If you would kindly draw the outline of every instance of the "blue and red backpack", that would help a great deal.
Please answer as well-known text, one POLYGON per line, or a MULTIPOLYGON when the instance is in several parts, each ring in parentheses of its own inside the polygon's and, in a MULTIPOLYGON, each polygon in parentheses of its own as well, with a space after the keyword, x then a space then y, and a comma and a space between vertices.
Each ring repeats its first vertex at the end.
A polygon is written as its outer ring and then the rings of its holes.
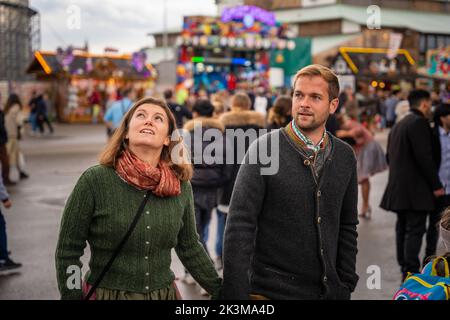
POLYGON ((420 274, 409 274, 400 288, 394 296, 393 300, 450 300, 450 278, 449 263, 445 257, 437 257, 425 266, 420 274), (444 264, 445 276, 438 276, 436 266, 441 260, 444 264))

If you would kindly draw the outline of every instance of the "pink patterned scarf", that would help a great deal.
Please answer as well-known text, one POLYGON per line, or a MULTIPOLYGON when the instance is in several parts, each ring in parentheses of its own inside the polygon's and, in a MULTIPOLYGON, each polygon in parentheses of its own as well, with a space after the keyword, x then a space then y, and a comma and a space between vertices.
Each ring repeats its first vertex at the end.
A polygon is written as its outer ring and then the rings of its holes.
POLYGON ((140 159, 129 150, 125 150, 117 162, 116 171, 122 179, 131 185, 141 190, 149 190, 159 197, 169 197, 176 196, 181 194, 181 183, 172 170, 165 162, 160 162, 156 168, 140 159))

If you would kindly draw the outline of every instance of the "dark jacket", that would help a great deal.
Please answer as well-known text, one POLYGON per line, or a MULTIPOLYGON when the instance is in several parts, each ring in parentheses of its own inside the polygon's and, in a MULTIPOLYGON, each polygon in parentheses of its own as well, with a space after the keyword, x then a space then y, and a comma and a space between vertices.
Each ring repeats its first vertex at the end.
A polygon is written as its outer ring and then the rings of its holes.
POLYGON ((390 169, 388 183, 386 188, 380 205, 383 209, 396 212, 403 211, 430 211, 435 209, 435 199, 432 191, 442 188, 438 174, 438 170, 433 159, 431 129, 427 120, 420 111, 412 109, 410 114, 403 119, 394 126, 388 138, 387 157, 390 169))
POLYGON ((36 102, 38 98, 39 97, 34 97, 30 100, 29 104, 30 108, 30 112, 31 114, 35 114, 37 112, 36 107, 36 102))
POLYGON ((0 145, 6 145, 6 144, 8 141, 8 137, 5 125, 4 112, 0 110, 0 145))
POLYGON ((336 116, 336 114, 330 114, 326 123, 326 130, 333 135, 336 136, 336 133, 339 129, 340 131, 340 125, 338 120, 336 116))
POLYGON ((35 111, 38 116, 46 116, 47 114, 47 104, 42 95, 41 95, 37 97, 35 101, 35 111))
POLYGON ((332 150, 325 163, 320 181, 316 182, 311 166, 303 155, 299 148, 281 128, 263 136, 251 146, 237 178, 228 215, 224 241, 224 299, 248 299, 250 294, 259 294, 271 299, 349 299, 356 286, 358 279, 356 272, 357 236, 357 201, 358 193, 355 155, 351 147, 337 138, 331 136, 332 150), (275 151, 275 159, 279 161, 279 171, 273 175, 261 175, 262 164, 247 164, 258 147, 278 142, 280 145, 268 150, 275 151))
POLYGON ((254 111, 232 111, 223 114, 220 119, 226 130, 230 129, 234 130, 234 134, 228 139, 232 145, 234 158, 232 162, 231 174, 230 179, 223 189, 219 199, 219 204, 225 205, 229 205, 236 178, 238 172, 242 161, 248 148, 252 142, 258 138, 259 134, 259 130, 265 128, 265 117, 261 113, 254 111))
POLYGON ((231 167, 226 165, 226 143, 225 130, 223 125, 220 121, 210 118, 202 118, 191 120, 186 123, 183 128, 189 135, 185 141, 189 147, 191 152, 191 158, 194 168, 194 173, 191 182, 193 188, 218 188, 223 187, 226 182, 230 179, 231 167), (206 141, 205 131, 210 129, 215 131, 208 131, 209 134, 221 138, 210 141, 206 141), (195 150, 195 143, 201 145, 201 150, 195 150), (201 130, 193 130, 199 126, 201 130), (207 152, 204 151, 208 148, 207 152))
POLYGON ((176 120, 177 126, 179 128, 183 128, 184 118, 191 119, 192 119, 192 113, 184 106, 182 106, 178 104, 169 102, 170 103, 166 103, 172 112, 176 120))
POLYGON ((441 154, 442 151, 440 139, 439 127, 436 123, 431 132, 432 132, 432 148, 433 160, 436 166, 437 170, 440 168, 442 159, 441 154))

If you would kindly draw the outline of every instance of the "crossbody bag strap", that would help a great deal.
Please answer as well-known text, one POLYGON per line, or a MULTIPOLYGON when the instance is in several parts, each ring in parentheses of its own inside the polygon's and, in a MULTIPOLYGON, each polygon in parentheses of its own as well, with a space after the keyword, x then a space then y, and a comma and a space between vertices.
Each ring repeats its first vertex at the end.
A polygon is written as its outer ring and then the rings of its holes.
POLYGON ((146 196, 145 194, 144 199, 141 204, 127 232, 119 244, 114 251, 110 259, 104 268, 96 281, 89 291, 84 300, 89 300, 103 279, 104 277, 111 267, 113 263, 125 244, 128 240, 135 228, 141 216, 148 201, 151 191, 147 191, 146 196))

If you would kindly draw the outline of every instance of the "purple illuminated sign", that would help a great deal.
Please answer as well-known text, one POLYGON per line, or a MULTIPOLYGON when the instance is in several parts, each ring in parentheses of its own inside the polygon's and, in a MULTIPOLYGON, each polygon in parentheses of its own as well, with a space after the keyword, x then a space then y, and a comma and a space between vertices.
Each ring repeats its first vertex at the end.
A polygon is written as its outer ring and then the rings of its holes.
POLYGON ((138 52, 133 53, 132 58, 132 64, 135 69, 139 72, 142 72, 144 69, 147 56, 145 52, 140 51, 138 52))
POLYGON ((235 7, 224 9, 221 20, 225 23, 229 22, 233 20, 244 20, 245 16, 250 16, 259 21, 271 26, 275 26, 276 22, 275 15, 272 13, 255 6, 239 6, 235 7))

